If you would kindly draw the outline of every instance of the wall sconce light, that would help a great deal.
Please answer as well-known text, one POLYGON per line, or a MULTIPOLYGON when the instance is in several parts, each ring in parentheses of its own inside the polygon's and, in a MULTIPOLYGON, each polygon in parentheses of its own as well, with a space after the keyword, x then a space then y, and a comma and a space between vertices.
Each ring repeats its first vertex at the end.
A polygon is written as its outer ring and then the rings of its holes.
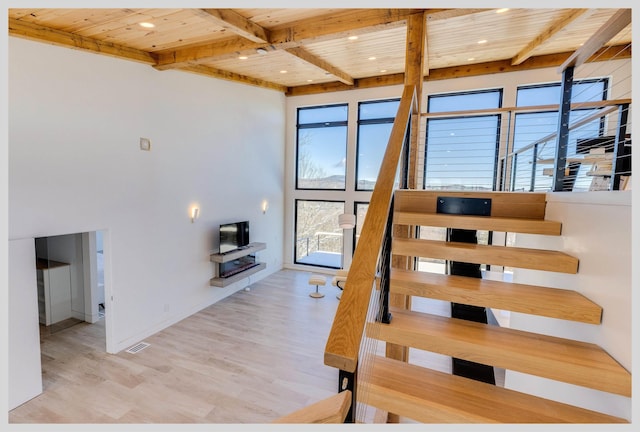
POLYGON ((261 206, 263 214, 265 214, 269 207, 269 204, 267 200, 263 200, 261 206))
POLYGON ((199 208, 196 206, 195 206, 191 208, 191 213, 190 218, 191 216, 191 223, 194 223, 195 219, 197 219, 199 216, 199 208))

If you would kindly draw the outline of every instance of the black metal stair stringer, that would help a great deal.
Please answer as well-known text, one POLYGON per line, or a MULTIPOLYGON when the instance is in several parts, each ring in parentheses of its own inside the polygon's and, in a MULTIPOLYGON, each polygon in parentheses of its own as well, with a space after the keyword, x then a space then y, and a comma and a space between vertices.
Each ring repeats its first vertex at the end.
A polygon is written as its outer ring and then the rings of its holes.
MULTIPOLYGON (((491 199, 451 197, 438 197, 437 213, 484 216, 491 216, 491 199)), ((495 374, 492 366, 453 357, 452 362, 452 374, 457 375, 495 385, 495 374)), ((458 303, 451 303, 451 317, 488 324, 488 314, 486 308, 458 303)), ((482 278, 482 273, 479 264, 453 261, 449 261, 447 270, 449 275, 455 275, 478 278, 482 278)), ((477 230, 456 229, 447 228, 447 241, 473 243, 477 244, 477 230)))

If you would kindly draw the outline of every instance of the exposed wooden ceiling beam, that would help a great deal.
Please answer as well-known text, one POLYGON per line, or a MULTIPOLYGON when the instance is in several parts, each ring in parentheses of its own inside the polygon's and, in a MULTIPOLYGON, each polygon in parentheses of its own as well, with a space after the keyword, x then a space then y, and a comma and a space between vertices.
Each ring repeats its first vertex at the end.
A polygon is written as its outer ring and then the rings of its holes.
POLYGON ((282 44, 290 42, 306 43, 317 42, 355 35, 359 35, 381 30, 403 26, 408 17, 424 10, 418 9, 361 9, 357 10, 347 10, 317 17, 301 20, 292 25, 271 30, 271 43, 276 44, 282 44))
POLYGON ((198 74, 242 83, 275 90, 282 92, 286 92, 287 87, 282 85, 234 73, 202 65, 194 65, 182 68, 180 70, 198 74))
POLYGON ((470 8, 459 8, 454 9, 444 9, 438 10, 434 9, 433 12, 428 12, 426 15, 426 21, 434 21, 452 18, 474 14, 479 13, 486 12, 493 9, 482 8, 478 8, 474 9, 470 8))
MULTIPOLYGON (((415 91, 417 96, 416 105, 417 112, 421 112, 422 91, 424 79, 424 67, 426 30, 426 17, 424 13, 412 15, 407 21, 407 30, 405 64, 405 85, 415 86, 415 91)), ((417 187, 417 159, 420 137, 419 118, 414 116, 411 121, 409 145, 409 151, 407 187, 412 189, 417 187)))
POLYGON ((568 66, 578 67, 583 63, 621 31, 631 23, 631 9, 620 9, 601 27, 577 50, 558 68, 560 72, 564 71, 568 66))
POLYGON ((314 55, 302 47, 287 48, 285 51, 317 67, 329 73, 337 78, 341 82, 348 85, 353 85, 354 79, 350 75, 326 61, 314 55))
POLYGON ((371 88, 386 86, 399 85, 404 85, 404 73, 397 73, 367 78, 355 79, 353 87, 339 82, 334 82, 306 85, 288 88, 285 94, 287 96, 297 96, 324 93, 349 90, 371 88))
MULTIPOLYGON (((425 77, 425 81, 433 81, 516 71, 555 67, 563 63, 572 53, 561 53, 531 57, 519 66, 513 66, 509 60, 482 63, 466 66, 460 66, 432 69, 429 75, 425 77)), ((356 88, 371 88, 383 86, 400 85, 404 84, 404 73, 394 74, 360 79, 356 79, 353 86, 348 86, 338 82, 325 83, 294 87, 289 87, 286 92, 286 96, 296 96, 348 90, 356 88)), ((619 45, 599 50, 586 61, 606 61, 614 59, 631 59, 631 47, 627 45, 619 45)))
POLYGON ((156 53, 157 59, 157 63, 153 66, 159 70, 178 69, 214 60, 223 60, 240 56, 254 54, 259 47, 268 50, 274 50, 274 47, 269 44, 252 42, 243 37, 235 36, 223 40, 175 50, 160 51, 156 53))
POLYGON ((358 35, 376 31, 382 28, 390 28, 404 26, 407 18, 411 15, 421 11, 417 9, 369 9, 365 10, 348 10, 318 17, 302 20, 290 26, 272 29, 269 36, 270 44, 251 42, 241 37, 228 39, 223 42, 207 43, 197 45, 182 49, 162 51, 158 53, 158 62, 156 69, 161 70, 172 69, 219 59, 224 59, 245 54, 254 53, 257 48, 264 48, 269 50, 294 48, 309 43, 351 35, 358 35))
POLYGON ((427 20, 425 20, 424 26, 424 30, 423 53, 423 75, 428 76, 430 72, 429 55, 429 44, 428 29, 428 25, 429 25, 427 20))
POLYGON ((48 43, 59 46, 81 50, 134 61, 151 65, 155 64, 157 60, 153 54, 139 50, 93 39, 23 21, 11 18, 9 18, 9 35, 48 43))
POLYGON ((512 60, 512 65, 517 65, 529 58, 536 49, 562 31, 570 24, 575 22, 579 18, 584 18, 594 12, 594 9, 576 9, 565 13, 553 22, 523 48, 512 60))
POLYGON ((407 22, 407 36, 405 60, 405 71, 407 74, 405 85, 416 85, 417 94, 421 94, 421 85, 424 73, 424 61, 425 55, 424 50, 426 35, 426 25, 425 14, 414 14, 407 22))
POLYGON ((268 43, 270 40, 269 31, 252 21, 248 19, 231 9, 195 9, 195 13, 206 18, 214 21, 220 26, 230 31, 255 43, 268 43))

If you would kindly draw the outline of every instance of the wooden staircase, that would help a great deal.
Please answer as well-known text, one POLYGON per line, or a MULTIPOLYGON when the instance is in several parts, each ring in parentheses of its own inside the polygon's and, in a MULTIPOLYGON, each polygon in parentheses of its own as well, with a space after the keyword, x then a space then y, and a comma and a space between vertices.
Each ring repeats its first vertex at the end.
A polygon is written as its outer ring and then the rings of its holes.
MULTIPOLYGON (((418 349, 627 397, 631 397, 631 374, 600 347, 593 344, 464 320, 393 308, 391 324, 369 322, 365 329, 367 336, 391 344, 418 349)), ((419 366, 375 355, 371 370, 359 378, 357 400, 382 410, 421 422, 454 423, 496 422, 513 423, 627 423, 623 419, 419 366)), ((545 220, 545 194, 525 193, 482 193, 417 191, 403 190, 395 193, 394 224, 561 236, 561 223, 545 220), (492 199, 490 216, 464 216, 435 213, 438 196, 479 197, 492 199)), ((576 291, 460 276, 445 275, 395 268, 391 272, 390 294, 417 296, 482 307, 492 308, 596 325, 601 324, 602 308, 576 291)), ((392 253, 397 256, 422 257, 574 274, 578 272, 578 259, 559 251, 402 238, 393 238, 392 253)))

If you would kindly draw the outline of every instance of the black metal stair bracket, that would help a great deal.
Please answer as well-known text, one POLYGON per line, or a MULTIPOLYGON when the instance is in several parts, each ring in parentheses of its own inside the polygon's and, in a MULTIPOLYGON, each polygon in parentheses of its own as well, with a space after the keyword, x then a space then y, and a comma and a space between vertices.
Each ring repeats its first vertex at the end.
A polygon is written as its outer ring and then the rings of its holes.
POLYGON ((357 381, 357 367, 355 372, 348 372, 344 370, 340 369, 339 372, 339 384, 338 393, 343 391, 348 390, 352 392, 352 399, 351 406, 344 420, 344 423, 356 423, 356 407, 357 399, 356 401, 357 381))
MULTIPOLYGON (((491 199, 455 197, 438 197, 436 213, 482 216, 491 216, 491 199)), ((452 357, 452 374, 457 375, 495 385, 495 376, 493 367, 491 366, 452 357)), ((451 317, 487 324, 488 320, 487 308, 457 303, 451 303, 451 317)), ((478 278, 482 278, 480 264, 452 261, 448 261, 448 274, 478 278)), ((447 241, 471 243, 477 244, 477 230, 456 229, 447 228, 447 241)))

